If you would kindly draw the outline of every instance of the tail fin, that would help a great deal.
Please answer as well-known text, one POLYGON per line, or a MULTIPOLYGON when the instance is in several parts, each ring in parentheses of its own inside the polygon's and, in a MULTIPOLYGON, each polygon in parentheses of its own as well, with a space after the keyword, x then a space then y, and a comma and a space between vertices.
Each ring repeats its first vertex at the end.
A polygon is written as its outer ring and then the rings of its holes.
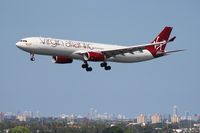
POLYGON ((159 34, 158 36, 157 34, 157 36, 153 41, 152 43, 157 42, 166 41, 167 42, 171 33, 172 29, 172 27, 165 27, 159 34))
POLYGON ((156 37, 152 42, 152 43, 163 42, 163 43, 158 45, 154 45, 146 47, 147 49, 148 50, 149 50, 154 57, 158 57, 162 55, 162 53, 166 52, 165 51, 165 48, 171 33, 172 29, 172 27, 165 27, 156 37))

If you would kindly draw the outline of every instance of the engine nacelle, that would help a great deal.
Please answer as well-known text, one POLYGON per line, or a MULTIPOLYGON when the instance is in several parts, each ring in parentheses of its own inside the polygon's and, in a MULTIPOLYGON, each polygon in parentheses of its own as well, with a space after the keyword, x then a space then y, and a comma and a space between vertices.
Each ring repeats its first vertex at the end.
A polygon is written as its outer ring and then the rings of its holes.
POLYGON ((70 63, 74 62, 72 61, 74 60, 66 56, 53 56, 52 59, 53 57, 53 62, 56 63, 61 64, 70 63))
POLYGON ((105 56, 103 53, 93 52, 88 52, 84 54, 83 55, 84 60, 89 61, 104 61, 106 57, 105 56))

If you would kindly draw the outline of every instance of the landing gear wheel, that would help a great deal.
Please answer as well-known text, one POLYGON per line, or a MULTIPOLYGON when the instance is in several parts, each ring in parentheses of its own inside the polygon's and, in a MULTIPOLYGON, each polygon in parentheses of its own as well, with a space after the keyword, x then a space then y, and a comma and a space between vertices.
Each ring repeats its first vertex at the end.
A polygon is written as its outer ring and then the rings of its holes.
POLYGON ((88 64, 82 64, 82 68, 87 68, 88 66, 88 64))
POLYGON ((108 63, 104 62, 99 65, 102 67, 106 67, 108 65, 106 64, 108 63))
POLYGON ((30 58, 31 61, 35 61, 35 58, 33 57, 30 58))
POLYGON ((105 70, 111 70, 111 66, 107 66, 106 65, 105 70))
POLYGON ((88 67, 87 66, 86 71, 90 72, 88 71, 92 71, 92 67, 88 67))

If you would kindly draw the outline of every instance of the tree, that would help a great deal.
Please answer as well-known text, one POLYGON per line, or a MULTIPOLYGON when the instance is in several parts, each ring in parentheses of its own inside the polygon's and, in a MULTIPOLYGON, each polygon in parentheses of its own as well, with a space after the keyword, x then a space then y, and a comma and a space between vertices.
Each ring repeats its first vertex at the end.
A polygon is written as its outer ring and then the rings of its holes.
POLYGON ((16 127, 11 129, 9 132, 10 133, 31 133, 29 129, 25 127, 21 126, 16 126, 16 127))
POLYGON ((120 127, 115 126, 108 128, 104 129, 102 133, 123 133, 123 131, 120 127))

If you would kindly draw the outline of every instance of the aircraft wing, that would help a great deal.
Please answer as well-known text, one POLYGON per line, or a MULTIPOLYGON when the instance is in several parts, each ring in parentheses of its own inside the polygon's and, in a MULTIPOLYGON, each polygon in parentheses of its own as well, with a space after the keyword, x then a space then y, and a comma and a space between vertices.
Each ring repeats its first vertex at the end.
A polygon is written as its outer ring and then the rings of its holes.
POLYGON ((104 50, 98 52, 100 52, 104 54, 104 56, 105 54, 107 58, 115 56, 120 54, 123 55, 126 53, 129 53, 134 54, 134 52, 139 51, 141 52, 146 49, 147 46, 151 46, 158 45, 166 43, 166 41, 162 41, 162 42, 153 43, 140 45, 132 46, 125 47, 116 49, 104 50))
MULTIPOLYGON (((126 53, 129 53, 134 54, 134 52, 138 51, 142 52, 144 50, 148 48, 146 47, 153 46, 157 46, 171 42, 173 42, 176 38, 176 36, 173 37, 166 42, 167 41, 155 42, 147 44, 138 45, 125 47, 116 49, 105 50, 99 51, 102 53, 105 55, 106 55, 107 58, 115 56, 120 54, 123 55, 126 53)), ((169 52, 167 53, 177 52, 184 51, 182 50, 179 50, 175 51, 169 52)), ((163 53, 165 54, 164 50, 163 53)))
MULTIPOLYGON (((141 53, 143 49, 144 50, 146 46, 151 46, 158 45, 166 43, 166 41, 162 41, 162 42, 151 43, 147 44, 137 45, 124 47, 120 48, 116 48, 103 50, 96 50, 98 51, 94 50, 90 51, 89 52, 94 52, 101 53, 105 54, 107 57, 115 56, 119 54, 124 55, 122 54, 128 53, 132 53, 136 51, 141 51, 141 53)), ((81 55, 85 53, 87 53, 88 51, 86 50, 84 51, 76 51, 75 54, 81 54, 81 55)))
MULTIPOLYGON (((165 44, 169 42, 173 42, 175 40, 176 36, 174 36, 174 37, 170 39, 166 42, 166 41, 157 42, 153 42, 148 44, 137 45, 124 47, 120 48, 116 48, 103 50, 93 51, 89 51, 90 52, 103 53, 106 57, 107 58, 113 57, 117 55, 125 55, 123 54, 128 53, 135 54, 133 53, 137 51, 142 52, 144 52, 142 51, 152 46, 154 46, 158 48, 165 44)), ((182 50, 177 50, 176 51, 172 51, 166 52, 164 51, 161 53, 158 54, 167 54, 175 52, 184 51, 182 50)), ((82 55, 88 52, 88 51, 78 51, 74 52, 77 54, 81 54, 82 55)))

